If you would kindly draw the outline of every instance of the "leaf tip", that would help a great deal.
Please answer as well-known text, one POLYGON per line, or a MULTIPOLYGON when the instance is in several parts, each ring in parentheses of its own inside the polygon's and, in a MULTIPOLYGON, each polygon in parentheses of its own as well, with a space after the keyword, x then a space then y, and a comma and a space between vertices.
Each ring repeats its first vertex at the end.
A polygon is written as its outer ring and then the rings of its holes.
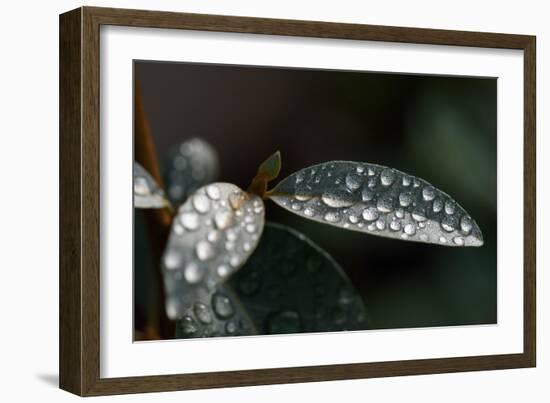
POLYGON ((281 154, 279 150, 278 150, 270 156, 263 162, 260 165, 258 169, 258 176, 265 176, 268 181, 272 180, 278 177, 281 169, 281 154))
POLYGON ((482 233, 480 229, 476 224, 475 228, 471 235, 470 236, 470 241, 468 246, 479 247, 483 246, 484 245, 484 241, 482 233))

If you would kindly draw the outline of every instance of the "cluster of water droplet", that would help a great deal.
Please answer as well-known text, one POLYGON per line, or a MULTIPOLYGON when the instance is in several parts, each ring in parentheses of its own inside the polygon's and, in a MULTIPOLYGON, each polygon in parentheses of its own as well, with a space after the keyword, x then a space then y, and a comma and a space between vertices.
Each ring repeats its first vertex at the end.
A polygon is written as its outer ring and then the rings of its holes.
POLYGON ((382 236, 458 246, 482 245, 481 233, 472 219, 460 206, 447 195, 424 181, 393 169, 372 164, 348 162, 332 162, 311 167, 300 171, 284 180, 275 188, 272 199, 289 210, 311 219, 353 230, 375 233, 382 236))
POLYGON ((301 332, 331 331, 364 329, 366 325, 364 306, 361 299, 351 286, 345 274, 333 259, 304 236, 285 227, 269 223, 264 230, 263 241, 244 267, 229 281, 228 286, 235 290, 241 303, 245 307, 256 327, 266 334, 285 334, 301 332))
POLYGON ((188 196, 195 192, 200 187, 215 180, 218 174, 219 168, 218 156, 214 148, 207 142, 199 138, 194 138, 182 143, 171 152, 168 165, 165 170, 165 181, 167 185, 167 192, 170 199, 176 205, 181 203, 186 200, 188 196))
POLYGON ((218 290, 211 295, 210 298, 205 298, 205 302, 197 301, 191 305, 177 322, 176 335, 177 338, 218 337, 222 336, 236 336, 256 333, 255 329, 246 315, 238 310, 234 303, 228 294, 222 290, 218 290))
POLYGON ((180 207, 172 225, 172 229, 162 261, 166 288, 169 299, 178 295, 185 300, 173 304, 176 308, 167 310, 170 317, 178 317, 182 310, 193 296, 193 292, 189 292, 189 288, 200 287, 213 290, 239 268, 254 250, 260 238, 264 224, 264 210, 263 201, 257 196, 246 193, 234 185, 226 183, 214 183, 199 189, 180 207))

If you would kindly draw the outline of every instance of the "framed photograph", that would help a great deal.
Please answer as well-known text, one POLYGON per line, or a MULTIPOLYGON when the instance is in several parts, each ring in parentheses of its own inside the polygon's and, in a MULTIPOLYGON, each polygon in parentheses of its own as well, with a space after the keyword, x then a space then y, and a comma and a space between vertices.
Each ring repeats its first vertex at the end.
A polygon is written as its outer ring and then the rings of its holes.
POLYGON ((535 165, 535 36, 83 7, 60 15, 60 388, 82 396, 531 367, 535 366, 535 165))

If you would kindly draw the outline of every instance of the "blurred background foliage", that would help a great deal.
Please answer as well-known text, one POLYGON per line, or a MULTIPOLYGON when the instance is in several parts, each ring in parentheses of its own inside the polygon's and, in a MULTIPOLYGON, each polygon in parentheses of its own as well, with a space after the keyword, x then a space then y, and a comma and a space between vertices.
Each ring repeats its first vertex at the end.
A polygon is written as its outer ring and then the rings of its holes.
MULTIPOLYGON (((454 197, 476 220, 483 232, 485 244, 480 248, 451 248, 411 242, 402 242, 343 230, 302 219, 267 201, 266 220, 284 224, 302 232, 327 251, 342 267, 364 300, 369 317, 369 327, 373 329, 497 323, 496 219, 496 148, 496 79, 256 67, 136 61, 134 65, 135 78, 141 87, 144 105, 160 160, 167 158, 173 145, 194 137, 201 137, 215 147, 220 159, 218 181, 230 182, 246 189, 259 163, 276 150, 281 150, 283 161, 280 179, 304 167, 331 160, 355 160, 386 165, 422 178, 454 197)), ((147 267, 147 234, 140 233, 141 213, 136 210, 135 259, 135 323, 138 330, 151 310, 157 310, 154 293, 158 286, 147 267)))

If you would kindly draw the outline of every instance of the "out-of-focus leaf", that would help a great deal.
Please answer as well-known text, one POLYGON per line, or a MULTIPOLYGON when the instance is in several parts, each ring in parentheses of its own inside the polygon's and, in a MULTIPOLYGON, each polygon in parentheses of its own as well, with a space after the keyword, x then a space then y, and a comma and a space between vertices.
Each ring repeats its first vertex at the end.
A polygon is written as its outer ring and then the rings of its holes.
POLYGON ((199 188, 216 180, 218 176, 219 168, 219 161, 217 153, 213 146, 207 142, 199 138, 193 138, 182 143, 171 152, 165 170, 165 180, 168 196, 174 205, 178 205, 185 201, 189 195, 193 193, 199 188))
POLYGON ((160 208, 167 207, 168 203, 165 198, 163 190, 160 188, 152 176, 138 163, 134 161, 133 178, 134 200, 134 206, 138 208, 160 208))
POLYGON ((246 312, 233 293, 231 289, 221 285, 216 291, 207 293, 204 290, 196 295, 196 301, 186 309, 184 314, 176 323, 175 338, 189 338, 235 336, 250 335, 257 334, 257 330, 246 312))
POLYGON ((258 243, 264 227, 264 207, 262 199, 255 195, 249 194, 232 184, 226 183, 213 183, 197 190, 179 209, 173 222, 166 248, 161 261, 167 297, 166 310, 169 318, 173 319, 181 317, 187 308, 197 300, 197 295, 201 300, 244 264, 258 243), (198 295, 203 289, 206 295, 198 295))
POLYGON ((450 246, 480 246, 484 243, 481 231, 476 223, 461 206, 448 195, 425 181, 391 168, 373 164, 344 161, 332 161, 303 169, 282 180, 267 196, 286 209, 305 218, 347 229, 385 237, 450 246))
POLYGON ((324 251, 301 233, 281 225, 269 223, 265 227, 261 242, 246 264, 229 281, 227 285, 232 288, 261 334, 272 334, 306 332, 320 332, 346 330, 358 330, 367 328, 367 316, 362 299, 354 289, 341 267, 324 251))

